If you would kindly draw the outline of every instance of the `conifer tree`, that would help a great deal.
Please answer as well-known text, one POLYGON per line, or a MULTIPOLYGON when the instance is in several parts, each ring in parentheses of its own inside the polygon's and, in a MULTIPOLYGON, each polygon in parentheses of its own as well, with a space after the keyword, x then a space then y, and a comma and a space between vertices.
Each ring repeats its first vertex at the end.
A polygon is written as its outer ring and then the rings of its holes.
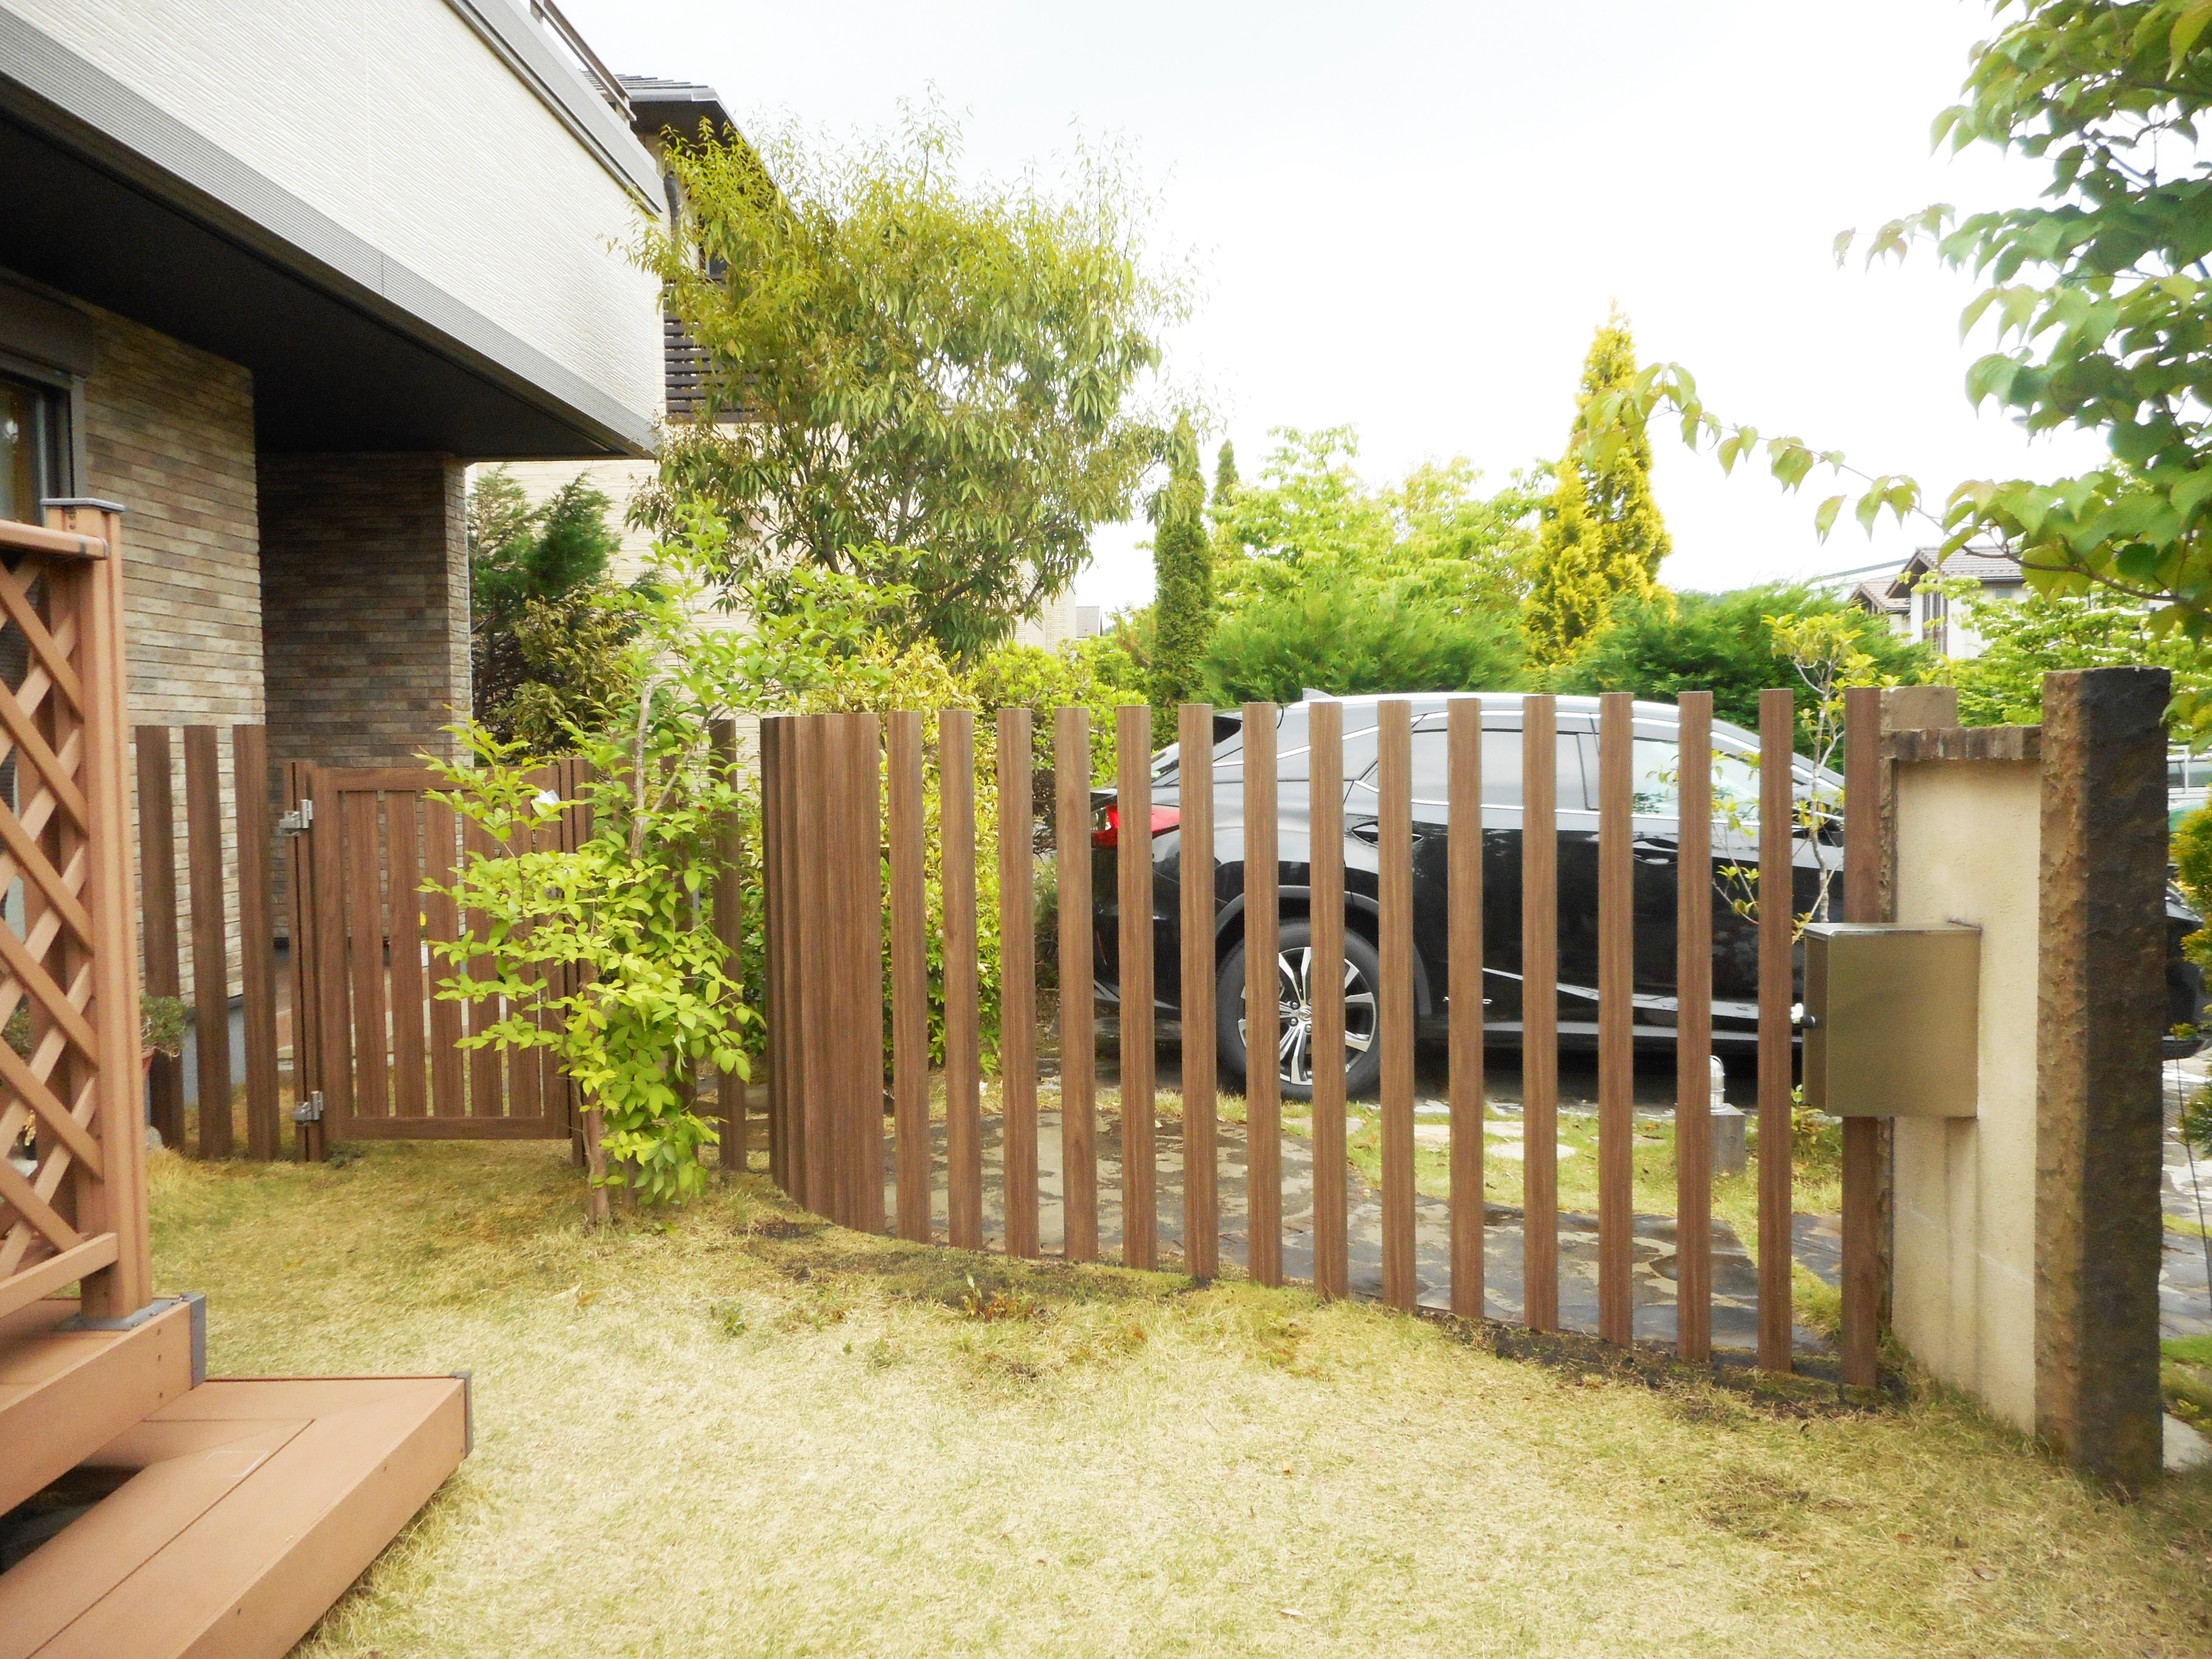
POLYGON ((1176 705, 1192 694, 1197 665, 1213 627, 1212 559, 1205 520, 1206 490, 1194 434, 1188 416, 1179 419, 1169 442, 1169 481, 1152 500, 1156 586, 1152 693, 1156 742, 1172 741, 1176 705))
MULTIPOLYGON (((1559 465, 1555 489, 1542 509, 1539 550, 1522 623, 1534 660, 1554 664, 1571 657, 1601 623, 1613 599, 1625 592, 1647 597, 1657 592, 1657 571, 1672 545, 1650 489, 1651 453, 1647 435, 1640 427, 1604 470, 1586 466, 1578 445, 1571 447, 1559 465)), ((1577 403, 1578 415, 1594 398, 1629 386, 1638 372, 1629 322, 1615 307, 1597 331, 1585 362, 1577 403)))
POLYGON ((1212 506, 1218 513, 1228 507, 1240 484, 1233 442, 1224 440, 1218 453, 1212 506))

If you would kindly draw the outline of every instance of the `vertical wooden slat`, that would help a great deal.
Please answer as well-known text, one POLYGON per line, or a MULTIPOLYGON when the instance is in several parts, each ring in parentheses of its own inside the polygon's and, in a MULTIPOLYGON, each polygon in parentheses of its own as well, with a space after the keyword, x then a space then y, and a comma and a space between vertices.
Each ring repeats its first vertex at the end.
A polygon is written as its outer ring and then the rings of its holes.
POLYGON ((1000 1061, 1005 1166, 1006 1249, 1010 1255, 1033 1258, 1039 1254, 1039 1184, 1037 1097, 1033 746, 1032 714, 1026 709, 1004 708, 997 717, 997 758, 1000 966, 1000 1061))
MULTIPOLYGON (((544 1115, 543 1052, 535 1048, 510 1048, 502 1056, 507 1074, 509 1115, 517 1119, 535 1119, 544 1115)), ((537 851, 537 832, 524 829, 511 836, 507 844, 497 848, 495 856, 509 858, 537 851)), ((535 1023, 537 1010, 526 1003, 519 1007, 510 1005, 507 1011, 535 1023)), ((538 788, 548 787, 544 769, 539 769, 528 780, 538 788)))
POLYGON ((982 1248, 979 1019, 977 968, 975 734, 973 713, 964 710, 944 710, 939 716, 941 876, 948 1170, 948 1237, 954 1248, 982 1248))
POLYGON ((931 1236, 931 1160, 928 1111, 929 1023, 927 949, 926 831, 922 714, 917 711, 900 711, 886 715, 893 1015, 893 1090, 897 1232, 902 1238, 927 1243, 931 1236))
POLYGON ((1256 1281, 1273 1286, 1282 1282, 1279 1068, 1279 884, 1277 787, 1277 706, 1265 702, 1243 705, 1244 842, 1244 910, 1249 1268, 1256 1281))
POLYGON ((1551 1331, 1558 1328, 1559 1277, 1557 1216, 1557 756, 1555 700, 1549 695, 1531 695, 1524 700, 1522 876, 1523 1243, 1525 1322, 1531 1329, 1551 1331))
POLYGON ((377 796, 368 791, 349 791, 339 795, 343 825, 349 970, 353 1000, 356 1088, 350 1110, 364 1118, 382 1119, 391 1115, 381 859, 377 796))
POLYGON ((319 988, 319 1085, 325 1096, 323 1118, 317 1127, 315 1157, 324 1157, 331 1142, 342 1138, 356 1100, 351 987, 349 975, 346 839, 343 797, 327 784, 322 768, 309 772, 315 805, 312 860, 316 915, 317 979, 319 988))
POLYGON ((1214 939, 1216 918, 1212 708, 1209 705, 1183 704, 1178 710, 1179 1025, 1183 1110, 1184 1253, 1187 1271, 1199 1279, 1212 1279, 1218 1272, 1218 1208, 1214 939))
POLYGON ((389 791, 385 797, 388 851, 392 1017, 395 1115, 410 1118, 428 1115, 426 1086, 427 1048, 423 1001, 422 860, 417 823, 418 797, 413 791, 389 791))
POLYGON ((1633 1034, 1632 695, 1609 692, 1600 696, 1599 788, 1599 1023, 1600 1334, 1606 1340, 1625 1345, 1632 1340, 1632 1278, 1633 1212, 1633 1034))
POLYGON ((1309 972, 1311 1038, 1315 1283, 1317 1291, 1334 1298, 1349 1296, 1344 963, 1346 903, 1343 848, 1343 776, 1342 705, 1334 701, 1316 701, 1309 709, 1310 878, 1312 955, 1309 972))
MULTIPOLYGON (((468 1115, 478 1117, 499 1117, 507 1115, 505 1097, 505 1066, 500 1051, 488 1045, 468 1051, 468 1115)), ((473 817, 464 818, 462 831, 464 856, 471 862, 498 856, 498 846, 489 832, 473 817)), ((471 1033, 483 1032, 503 1016, 501 1000, 494 995, 465 1005, 471 1033)), ((489 920, 484 912, 471 909, 465 918, 471 939, 485 939, 489 920)), ((489 976, 493 967, 489 955, 478 954, 470 957, 467 966, 471 977, 481 981, 489 976)))
POLYGON ((187 851, 194 958, 194 994, 199 1125, 198 1152, 202 1158, 229 1157, 234 1139, 228 1023, 227 908, 222 865, 219 739, 214 726, 193 726, 184 728, 187 825, 187 851))
POLYGON ((783 1189, 798 1200, 804 1189, 805 1025, 796 985, 803 946, 804 862, 799 845, 805 820, 799 747, 805 716, 781 720, 781 779, 780 791, 778 868, 781 890, 779 973, 783 1039, 776 1060, 782 1092, 780 1126, 783 1189))
POLYGON ((1758 879, 1759 996, 1759 1361, 1763 1370, 1787 1373, 1792 1364, 1792 1200, 1791 1123, 1792 1030, 1790 1017, 1795 923, 1793 881, 1794 819, 1791 763, 1794 750, 1794 699, 1787 689, 1768 689, 1760 693, 1760 801, 1758 879))
MULTIPOLYGON (((141 902, 145 993, 149 995, 174 999, 180 994, 181 974, 178 927, 171 741, 167 726, 141 726, 134 729, 139 823, 141 902)), ((152 1125, 168 1147, 183 1151, 183 1097, 181 1057, 155 1056, 149 1073, 152 1125)))
POLYGON ((1098 1241, 1095 1123, 1095 1027, 1090 798, 1091 769, 1089 711, 1081 708, 1060 708, 1054 715, 1055 871, 1059 969, 1059 1012, 1065 1259, 1074 1262, 1096 1260, 1098 1241))
POLYGON ((829 1212, 836 1170, 829 1129, 835 1034, 829 1026, 823 991, 828 905, 826 714, 800 716, 795 728, 793 859, 798 877, 791 986, 799 1050, 793 1101, 794 1168, 801 1204, 818 1215, 829 1212))
POLYGON ((1409 1310, 1415 1305, 1413 1129, 1414 1095, 1411 842, 1411 704, 1402 699, 1378 702, 1378 866, 1380 984, 1377 1037, 1381 1044, 1382 1298, 1386 1304, 1409 1310))
POLYGON ((816 1036, 811 1091, 821 1098, 820 1137, 809 1150, 817 1162, 816 1177, 819 1212, 841 1224, 849 1224, 853 1181, 851 1073, 847 1050, 853 1033, 850 989, 852 803, 848 781, 852 723, 849 716, 832 714, 821 717, 817 849, 817 967, 803 984, 816 1036))
POLYGON ((1485 1313, 1485 1146, 1483 851, 1481 762, 1482 708, 1479 701, 1463 697, 1450 703, 1448 716, 1448 919, 1451 1193, 1451 1311, 1461 1318, 1480 1319, 1485 1313))
MULTIPOLYGON (((289 949, 293 975, 293 1079, 295 1102, 305 1102, 312 1092, 322 1090, 320 1055, 322 1005, 318 886, 313 856, 316 838, 309 830, 302 829, 284 837, 291 915, 289 949)), ((284 763, 286 812, 313 811, 313 764, 295 761, 284 763)), ((295 1154, 301 1162, 317 1161, 322 1127, 319 1121, 296 1121, 295 1154)))
MULTIPOLYGON (((465 1054, 459 1045, 463 1031, 461 1004, 437 994, 436 986, 455 972, 455 965, 434 949, 430 968, 428 1019, 430 1113, 437 1117, 459 1117, 467 1114, 465 1054)), ((451 890, 456 878, 458 824, 452 805, 425 797, 423 802, 424 861, 426 878, 436 885, 424 896, 428 937, 434 945, 455 941, 459 933, 458 906, 451 890)))
POLYGON ((878 715, 866 712, 853 716, 848 763, 854 828, 848 848, 854 933, 851 959, 852 1037, 848 1045, 853 1069, 852 1108, 854 1121, 851 1226, 874 1234, 884 1231, 883 887, 882 883, 882 728, 878 715))
MULTIPOLYGON (((715 829, 717 872, 712 911, 714 936, 723 952, 723 969, 730 980, 742 988, 744 969, 742 875, 743 844, 742 817, 734 803, 720 814, 715 829)), ((735 1069, 720 1074, 717 1085, 720 1169, 741 1174, 747 1169, 747 1080, 735 1069)), ((710 739, 716 780, 734 790, 740 781, 737 728, 734 719, 720 718, 710 723, 710 739)))
MULTIPOLYGON (((1881 1122, 1875 1118, 1850 1116, 1842 1122, 1842 1363, 1844 1380, 1849 1386, 1872 1387, 1878 1382, 1879 1241, 1881 1122)), ((1882 691, 1878 688, 1850 688, 1844 692, 1844 919, 1865 923, 1881 921, 1880 739, 1882 691)))
POLYGON ((271 874, 270 783, 265 726, 240 726, 232 728, 234 795, 238 857, 248 1156, 263 1161, 275 1158, 280 1141, 273 927, 270 910, 271 874))
POLYGON ((1711 848, 1711 693, 1686 690, 1679 697, 1679 758, 1677 933, 1676 1224, 1678 1355, 1686 1361, 1704 1364, 1711 1356, 1712 1124, 1710 1111, 1712 877, 1711 848))
POLYGON ((1120 822, 1116 855, 1121 1044, 1121 1101, 1122 1126, 1123 1263, 1149 1269, 1156 1264, 1157 1208, 1155 1142, 1153 915, 1151 821, 1150 748, 1152 711, 1143 705, 1123 705, 1117 708, 1116 750, 1117 767, 1116 808, 1120 822))
POLYGON ((760 724, 762 860, 763 883, 765 1058, 768 1069, 767 1096, 770 1179, 788 1194, 791 1190, 787 1157, 788 1025, 790 1018, 783 970, 789 880, 785 868, 787 799, 787 745, 790 716, 763 717, 760 724))

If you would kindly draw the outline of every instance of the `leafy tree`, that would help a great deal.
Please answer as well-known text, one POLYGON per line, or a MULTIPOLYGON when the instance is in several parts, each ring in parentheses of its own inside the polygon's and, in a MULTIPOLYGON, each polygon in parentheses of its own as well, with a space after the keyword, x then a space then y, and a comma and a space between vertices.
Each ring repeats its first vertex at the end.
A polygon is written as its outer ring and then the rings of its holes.
POLYGON ((1155 741, 1173 742, 1176 706, 1194 695, 1198 660, 1214 627, 1212 556, 1205 521, 1206 492, 1194 432, 1187 416, 1178 421, 1170 441, 1169 478, 1149 505, 1156 532, 1153 548, 1156 583, 1150 701, 1154 710, 1155 741))
MULTIPOLYGON (((2212 639, 2212 175, 2197 156, 2197 126, 2212 99, 2212 9, 2201 0, 1997 0, 1998 31, 1973 52, 1961 101, 1936 118, 1934 139, 1958 149, 1978 143, 2048 161, 2051 178, 2039 204, 1961 217, 1942 203, 1881 227, 1869 242, 1869 262, 1932 240, 1941 260, 1988 281, 1962 315, 1966 327, 1992 322, 1996 346, 1969 368, 1966 389, 1976 405, 1992 400, 2033 433, 2069 426, 2106 434, 2114 463, 2059 482, 1967 480, 1936 506, 1911 476, 1869 473, 1793 437, 1768 437, 1711 414, 1681 365, 1657 364, 1584 412, 1585 452, 1600 459, 1634 436, 1662 406, 1679 415, 1686 443, 1713 445, 1724 466, 1763 448, 1775 477, 1793 490, 1822 466, 1850 482, 1817 508, 1814 525, 1824 536, 1846 508, 1869 531, 1880 512, 1939 517, 1953 546, 1995 537, 2020 551, 2032 586, 2053 598, 2100 592, 2150 605, 2149 633, 2212 639)), ((2176 717, 2212 728, 2212 694, 2196 687, 2176 697, 2176 717)), ((1836 240, 1839 263, 1856 240, 1848 231, 1836 240)))
MULTIPOLYGON (((1600 463, 1589 459, 1575 443, 1558 466, 1556 487, 1543 508, 1539 554, 1534 566, 1524 622, 1533 654, 1541 662, 1561 661, 1601 623, 1616 594, 1649 595, 1657 591, 1657 570, 1672 546, 1650 489, 1651 453, 1647 436, 1632 433, 1600 463)), ((1626 320, 1616 307, 1596 331, 1584 365, 1577 404, 1578 419, 1593 401, 1632 385, 1637 374, 1634 347, 1626 320)))
POLYGON ((1212 505, 1217 512, 1225 511, 1233 499, 1240 484, 1233 443, 1224 440, 1218 453, 1212 505))
MULTIPOLYGON (((1586 694, 1622 690, 1650 701, 1674 702, 1686 689, 1711 690, 1717 717, 1756 731, 1759 690, 1801 680, 1801 659, 1810 659, 1800 638, 1818 618, 1832 618, 1830 657, 1864 656, 1860 678, 1844 683, 1907 684, 1926 680, 1936 665, 1930 653, 1892 634, 1880 620, 1817 589, 1778 583, 1717 593, 1624 594, 1613 601, 1605 625, 1576 656, 1546 676, 1547 686, 1560 692, 1586 694)), ((1800 702, 1798 745, 1808 753, 1816 738, 1812 710, 1800 702)))
POLYGON ((572 707, 589 725, 591 710, 627 690, 620 648, 628 635, 599 605, 608 590, 606 570, 620 538, 608 520, 611 501, 580 474, 535 508, 506 467, 495 467, 480 477, 468 500, 465 520, 471 586, 472 713, 498 742, 514 742, 526 723, 532 744, 545 742, 572 707))
POLYGON ((1972 582, 1946 583, 1962 606, 1965 622, 1983 641, 1979 656, 1949 663, 1947 675, 1960 687, 1961 719, 1968 725, 2040 724, 2044 674, 2053 670, 2146 664, 2171 668, 2178 697, 2202 697, 2212 684, 2212 649, 2181 635, 2154 630, 2148 607, 2100 592, 2067 595, 2032 592, 2014 601, 1988 598, 1972 582))
POLYGON ((1367 693, 1510 689, 1522 684, 1525 648, 1509 613, 1445 607, 1405 582, 1312 583, 1254 599, 1221 622, 1200 666, 1203 700, 1227 707, 1247 701, 1296 702, 1307 686, 1343 696, 1367 693))
POLYGON ((692 500, 710 501, 729 525, 729 581, 805 563, 911 589, 915 626, 952 656, 988 649, 1043 600, 1063 592, 1087 560, 1092 527, 1127 517, 1160 435, 1133 404, 1139 384, 1160 364, 1162 332, 1188 312, 1186 277, 1150 264, 1140 236, 1146 210, 1109 155, 1084 154, 1057 197, 1026 176, 1013 184, 963 182, 957 167, 960 130, 934 108, 908 111, 903 131, 838 152, 786 127, 756 149, 741 140, 672 143, 667 160, 688 205, 677 228, 642 227, 633 252, 666 284, 667 301, 705 354, 708 417, 668 434, 661 488, 641 497, 641 514, 666 532, 692 500), (743 410, 742 421, 717 422, 722 410, 743 410))

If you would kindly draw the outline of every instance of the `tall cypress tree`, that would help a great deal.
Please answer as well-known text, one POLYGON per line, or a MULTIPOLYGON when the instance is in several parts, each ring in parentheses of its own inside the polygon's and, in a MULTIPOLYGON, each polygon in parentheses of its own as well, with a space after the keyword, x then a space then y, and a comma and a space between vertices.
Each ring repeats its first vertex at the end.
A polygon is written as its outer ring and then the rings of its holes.
POLYGON ((1193 693, 1196 665, 1209 640, 1214 623, 1212 558, 1205 521, 1206 490, 1195 437, 1188 416, 1179 419, 1170 441, 1168 482, 1152 501, 1156 585, 1152 700, 1155 711, 1155 742, 1172 741, 1176 705, 1193 693))
MULTIPOLYGON (((1542 509, 1539 550, 1522 622, 1533 657, 1540 663, 1556 663, 1571 656, 1601 622, 1612 600, 1623 592, 1647 596, 1657 591, 1657 571, 1672 544, 1650 489, 1651 451, 1640 428, 1602 470, 1587 466, 1577 445, 1559 462, 1556 488, 1542 509)), ((1585 362, 1577 398, 1578 412, 1599 395, 1627 386, 1638 370, 1628 322, 1615 307, 1597 331, 1585 362)))
POLYGON ((1212 506, 1217 512, 1226 509, 1240 484, 1233 443, 1224 440, 1218 453, 1212 506))

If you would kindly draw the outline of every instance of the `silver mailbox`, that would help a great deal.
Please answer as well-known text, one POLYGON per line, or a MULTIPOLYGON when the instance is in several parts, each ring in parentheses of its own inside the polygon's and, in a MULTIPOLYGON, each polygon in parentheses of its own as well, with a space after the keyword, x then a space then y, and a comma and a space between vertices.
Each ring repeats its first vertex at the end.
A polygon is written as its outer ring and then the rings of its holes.
POLYGON ((1804 1101, 1816 1109, 1843 1116, 1962 1118, 1977 1115, 1980 929, 1966 925, 1845 924, 1812 924, 1805 933, 1804 1101))

